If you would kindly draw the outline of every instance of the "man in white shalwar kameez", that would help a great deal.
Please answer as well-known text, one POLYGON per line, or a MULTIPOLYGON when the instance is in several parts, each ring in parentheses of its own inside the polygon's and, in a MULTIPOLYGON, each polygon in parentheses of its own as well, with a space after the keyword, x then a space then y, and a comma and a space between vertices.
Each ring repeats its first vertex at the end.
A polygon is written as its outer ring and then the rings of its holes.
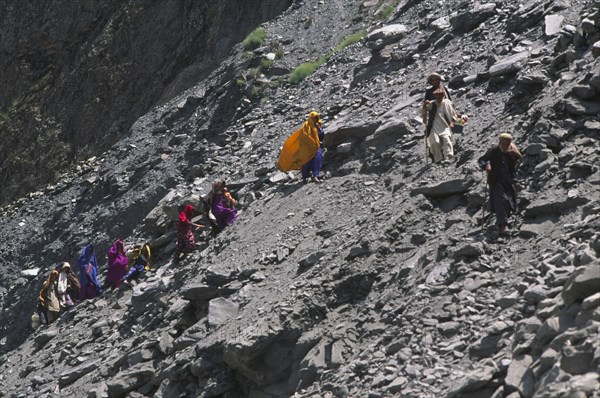
POLYGON ((443 88, 438 88, 433 93, 436 101, 427 101, 427 109, 430 110, 435 106, 435 115, 432 120, 428 120, 426 132, 428 139, 429 150, 434 159, 434 162, 444 161, 446 163, 452 162, 454 155, 452 141, 452 133, 453 121, 456 114, 451 101, 445 98, 445 93, 443 88))

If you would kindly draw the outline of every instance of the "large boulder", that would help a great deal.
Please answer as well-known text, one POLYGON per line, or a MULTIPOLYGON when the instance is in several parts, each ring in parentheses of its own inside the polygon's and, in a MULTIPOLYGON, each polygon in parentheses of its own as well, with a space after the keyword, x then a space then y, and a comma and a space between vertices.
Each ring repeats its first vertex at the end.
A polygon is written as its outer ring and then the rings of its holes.
MULTIPOLYGON (((223 350, 223 361, 233 370, 252 381, 256 385, 268 385, 281 380, 287 374, 294 359, 293 354, 296 341, 298 337, 292 333, 285 332, 278 321, 269 321, 265 319, 247 323, 224 343, 223 350), (282 338, 285 333, 289 339, 282 338)), ((275 396, 284 396, 280 394, 275 396)))
POLYGON ((351 141, 353 138, 360 139, 364 139, 373 134, 382 123, 378 121, 354 119, 356 120, 339 119, 329 125, 325 133, 324 142, 324 146, 329 147, 335 147, 345 142, 351 141))
POLYGON ((411 194, 415 195, 420 194, 435 198, 442 198, 457 194, 462 194, 468 192, 472 183, 472 181, 465 179, 457 178, 457 179, 446 181, 439 183, 433 183, 422 187, 416 188, 411 191, 411 194))
POLYGON ((516 33, 523 32, 533 26, 536 26, 540 21, 544 15, 545 11, 545 2, 534 1, 533 2, 529 2, 523 7, 519 7, 507 18, 506 27, 507 33, 516 33))
POLYGON ((557 106, 564 105, 565 109, 570 115, 579 116, 594 116, 600 113, 600 102, 580 100, 575 98, 570 98, 565 100, 558 103, 557 106))
POLYGON ((134 287, 131 302, 135 312, 142 313, 154 306, 158 306, 164 308, 168 308, 167 300, 166 298, 172 278, 166 277, 156 279, 156 280, 138 284, 134 287))
POLYGON ((124 373, 120 374, 107 383, 108 392, 110 397, 125 397, 130 392, 140 387, 149 381, 154 375, 155 370, 151 363, 145 363, 131 368, 124 373))
POLYGON ((550 15, 545 15, 545 35, 549 37, 555 36, 560 32, 564 18, 564 16, 556 14, 550 15))
POLYGON ((196 194, 186 196, 176 190, 171 190, 164 196, 154 208, 148 214, 144 220, 144 226, 147 228, 155 228, 162 232, 165 232, 167 227, 178 220, 179 213, 182 207, 188 205, 193 205, 198 214, 203 213, 204 208, 200 205, 201 203, 200 196, 196 194))
POLYGON ((238 314, 239 310, 239 304, 233 302, 224 298, 215 298, 209 302, 208 317, 208 322, 210 327, 216 327, 226 323, 230 320, 235 318, 238 314))
POLYGON ((59 335, 59 331, 56 327, 52 327, 50 328, 45 330, 38 334, 34 339, 35 343, 40 347, 44 346, 47 343, 54 338, 59 335))
POLYGON ((491 384, 497 369, 494 367, 487 365, 483 365, 477 369, 466 374, 461 378, 457 380, 453 383, 453 388, 446 394, 447 398, 455 398, 473 396, 477 396, 475 394, 485 388, 489 384, 491 384))
POLYGON ((575 208, 590 201, 588 198, 580 196, 575 192, 568 192, 566 196, 567 197, 559 198, 548 196, 538 196, 525 210, 524 216, 527 218, 532 218, 544 215, 552 215, 562 211, 575 208))
POLYGON ((61 388, 72 383, 85 375, 98 368, 99 361, 90 361, 73 368, 66 370, 60 375, 58 381, 61 388))
POLYGON ((532 396, 534 392, 535 379, 532 370, 529 368, 533 361, 532 357, 529 355, 525 355, 513 359, 508 368, 505 380, 506 386, 511 390, 517 390, 521 397, 526 397, 528 398, 532 396))
POLYGON ((203 284, 192 284, 182 289, 181 293, 182 297, 186 300, 195 301, 207 301, 212 299, 218 296, 219 292, 217 287, 203 284))
POLYGON ((408 121, 404 118, 397 117, 393 117, 388 119, 382 124, 377 129, 374 133, 365 140, 367 147, 375 147, 383 145, 389 147, 403 138, 412 133, 412 128, 408 121))
POLYGON ((405 25, 399 24, 391 24, 393 25, 388 25, 370 32, 365 38, 366 44, 370 49, 374 51, 378 51, 382 49, 386 46, 390 44, 396 43, 405 36, 409 29, 405 25))
POLYGON ((478 27, 483 22, 495 14, 496 4, 494 3, 487 3, 483 4, 475 3, 468 11, 460 13, 450 18, 450 23, 454 31, 461 32, 468 32, 478 27))
POLYGON ((600 291, 600 262, 596 261, 583 268, 576 271, 576 273, 571 276, 563 288, 562 295, 565 304, 569 305, 576 301, 584 299, 600 291))
POLYGON ((515 73, 523 68, 526 64, 529 57, 529 52, 523 51, 512 55, 501 60, 492 65, 489 69, 490 76, 495 76, 511 74, 515 73))

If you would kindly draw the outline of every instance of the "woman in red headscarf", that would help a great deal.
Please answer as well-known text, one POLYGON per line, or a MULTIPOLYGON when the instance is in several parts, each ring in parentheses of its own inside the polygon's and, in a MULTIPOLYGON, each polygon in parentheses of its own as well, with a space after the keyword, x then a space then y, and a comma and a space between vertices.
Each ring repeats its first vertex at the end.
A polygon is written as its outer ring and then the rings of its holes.
POLYGON ((127 273, 128 269, 127 269, 129 260, 126 255, 123 241, 119 239, 108 249, 107 254, 108 263, 107 268, 107 278, 106 283, 113 289, 118 288, 122 283, 121 278, 127 273))
POLYGON ((194 207, 191 205, 187 205, 179 215, 178 231, 177 236, 177 247, 174 256, 174 261, 179 261, 180 257, 182 253, 188 253, 192 251, 196 248, 193 227, 202 228, 204 225, 192 223, 192 219, 194 214, 194 207))

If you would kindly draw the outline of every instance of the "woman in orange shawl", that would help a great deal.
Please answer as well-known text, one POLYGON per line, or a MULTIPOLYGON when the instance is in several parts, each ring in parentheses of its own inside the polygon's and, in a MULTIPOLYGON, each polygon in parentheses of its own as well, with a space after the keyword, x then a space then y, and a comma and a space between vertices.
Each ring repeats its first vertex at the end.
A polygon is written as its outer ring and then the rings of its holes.
POLYGON ((321 123, 319 112, 311 111, 305 123, 285 141, 280 153, 277 165, 279 170, 285 172, 293 170, 301 170, 303 166, 317 155, 321 143, 317 126, 321 123))

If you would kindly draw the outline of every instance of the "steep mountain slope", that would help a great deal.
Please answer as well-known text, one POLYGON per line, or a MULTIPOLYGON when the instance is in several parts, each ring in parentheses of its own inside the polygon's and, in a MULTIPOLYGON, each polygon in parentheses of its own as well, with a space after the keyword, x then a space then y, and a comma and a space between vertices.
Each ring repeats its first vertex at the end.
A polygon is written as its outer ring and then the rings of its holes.
POLYGON ((242 40, 257 24, 274 17, 289 6, 292 1, 200 1, 178 0, 154 2, 125 1, 79 2, 58 0, 25 2, 5 1, 0 4, 0 129, 1 137, 4 143, 0 149, 0 204, 10 201, 52 182, 72 164, 104 152, 126 135, 134 121, 153 107, 168 100, 206 77, 228 54, 232 46, 242 40))
POLYGON ((56 184, 2 209, 2 270, 28 268, 74 258, 82 245, 92 241, 100 254, 119 236, 131 243, 151 240, 157 259, 157 273, 147 275, 131 290, 122 289, 76 306, 52 326, 24 333, 48 265, 32 280, 12 270, 2 281, 3 312, 0 396, 37 396, 276 397, 433 397, 598 397, 599 386, 600 266, 598 140, 599 126, 598 52, 600 4, 596 2, 487 3, 450 2, 448 10, 418 1, 402 1, 386 19, 387 3, 349 1, 303 1, 266 24, 267 42, 250 55, 239 46, 207 79, 137 120, 127 136, 107 153, 79 165, 56 184), (513 219, 514 234, 508 239, 497 239, 491 216, 481 226, 484 179, 474 163, 504 129, 512 131, 526 156, 521 164, 520 214, 513 219), (201 242, 201 250, 175 265, 169 259, 174 249, 174 215, 182 202, 196 203, 215 177, 225 177, 240 201, 240 219, 216 238, 201 242), (449 166, 425 164, 419 110, 426 76, 435 69, 449 77, 456 107, 472 116, 463 136, 456 137, 457 161, 449 166), (294 174, 278 173, 273 166, 281 144, 313 108, 321 111, 327 123, 326 178, 324 184, 302 184, 294 174), (295 65, 327 57, 317 71, 295 86, 285 82, 295 65), (363 29, 371 33, 359 43, 335 50, 346 37, 363 29))

